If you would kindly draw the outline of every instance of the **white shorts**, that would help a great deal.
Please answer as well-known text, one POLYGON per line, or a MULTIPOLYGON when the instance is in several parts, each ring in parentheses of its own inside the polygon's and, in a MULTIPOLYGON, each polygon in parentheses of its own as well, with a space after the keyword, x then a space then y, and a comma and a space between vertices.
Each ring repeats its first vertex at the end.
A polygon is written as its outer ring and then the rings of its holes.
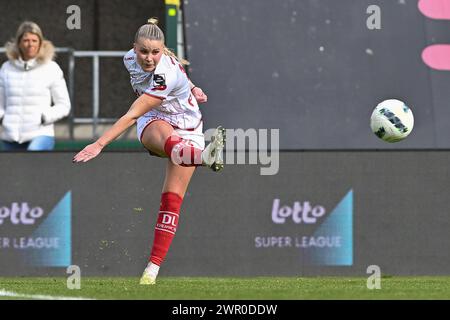
POLYGON ((203 132, 203 122, 201 119, 196 128, 190 129, 181 129, 175 126, 165 119, 162 119, 155 115, 150 117, 148 116, 139 118, 137 124, 137 136, 142 144, 142 135, 146 127, 155 121, 164 121, 172 126, 179 136, 185 140, 189 140, 194 147, 203 150, 205 147, 205 140, 203 132))

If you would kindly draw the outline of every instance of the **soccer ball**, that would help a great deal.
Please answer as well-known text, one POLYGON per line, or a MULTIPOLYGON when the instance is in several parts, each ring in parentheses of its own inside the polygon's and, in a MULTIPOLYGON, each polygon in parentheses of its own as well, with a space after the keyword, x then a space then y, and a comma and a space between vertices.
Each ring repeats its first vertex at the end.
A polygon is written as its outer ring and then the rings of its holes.
POLYGON ((377 137, 387 142, 392 143, 400 141, 406 138, 412 131, 414 124, 414 117, 410 108, 402 101, 394 99, 382 101, 374 110, 370 119, 370 125, 373 132, 377 137))

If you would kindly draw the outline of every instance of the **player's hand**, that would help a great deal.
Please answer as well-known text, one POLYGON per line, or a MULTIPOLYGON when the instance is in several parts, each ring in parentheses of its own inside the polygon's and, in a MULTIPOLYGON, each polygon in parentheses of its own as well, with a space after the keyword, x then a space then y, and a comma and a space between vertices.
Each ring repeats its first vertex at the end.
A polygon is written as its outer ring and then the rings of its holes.
POLYGON ((87 146, 81 151, 77 154, 74 157, 72 161, 75 162, 86 162, 94 158, 102 151, 103 147, 98 142, 94 142, 94 143, 87 146))
POLYGON ((207 101, 207 96, 200 87, 196 87, 192 89, 192 92, 194 96, 198 103, 206 103, 207 101))

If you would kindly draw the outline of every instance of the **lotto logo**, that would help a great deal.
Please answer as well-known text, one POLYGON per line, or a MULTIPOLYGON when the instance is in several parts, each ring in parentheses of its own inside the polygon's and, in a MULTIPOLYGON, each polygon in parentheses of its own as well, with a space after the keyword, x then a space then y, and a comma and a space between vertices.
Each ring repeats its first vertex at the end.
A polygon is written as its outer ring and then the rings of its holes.
POLYGON ((41 207, 36 207, 30 208, 28 203, 24 202, 19 205, 17 202, 13 202, 10 207, 5 207, 7 206, 0 207, 0 225, 2 225, 5 219, 9 219, 13 225, 23 224, 26 225, 31 225, 35 223, 35 220, 43 216, 44 211, 41 207))
POLYGON ((287 218, 291 217, 292 221, 297 224, 303 223, 306 224, 313 224, 317 222, 317 219, 325 215, 326 211, 323 206, 312 206, 309 201, 305 201, 302 203, 297 201, 293 203, 293 207, 288 206, 284 206, 280 208, 280 199, 274 199, 273 203, 272 212, 272 219, 274 223, 279 224, 284 224, 287 218))
MULTIPOLYGON (((425 64, 431 68, 437 70, 446 71, 450 71, 450 44, 434 44, 436 45, 431 45, 424 49, 422 53, 422 59, 425 64)), ((418 7, 421 13, 428 18, 436 20, 450 20, 450 0, 420 0, 418 3, 418 7)))

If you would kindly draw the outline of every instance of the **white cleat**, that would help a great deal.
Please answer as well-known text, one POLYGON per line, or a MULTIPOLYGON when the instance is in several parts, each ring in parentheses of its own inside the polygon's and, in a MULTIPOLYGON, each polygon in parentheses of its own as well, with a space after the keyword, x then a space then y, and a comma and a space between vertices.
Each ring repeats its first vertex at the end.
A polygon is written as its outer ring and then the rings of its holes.
POLYGON ((226 138, 226 131, 223 127, 219 126, 215 131, 212 137, 211 136, 211 141, 209 145, 203 150, 202 155, 202 159, 203 165, 209 167, 216 172, 222 170, 224 166, 223 155, 223 149, 225 144, 226 138))
POLYGON ((156 279, 160 268, 158 265, 154 264, 151 262, 149 262, 143 273, 143 274, 140 280, 140 284, 143 285, 152 285, 156 284, 156 279))
POLYGON ((144 272, 140 280, 139 284, 142 285, 155 285, 156 283, 156 277, 152 276, 152 275, 145 271, 144 272))

